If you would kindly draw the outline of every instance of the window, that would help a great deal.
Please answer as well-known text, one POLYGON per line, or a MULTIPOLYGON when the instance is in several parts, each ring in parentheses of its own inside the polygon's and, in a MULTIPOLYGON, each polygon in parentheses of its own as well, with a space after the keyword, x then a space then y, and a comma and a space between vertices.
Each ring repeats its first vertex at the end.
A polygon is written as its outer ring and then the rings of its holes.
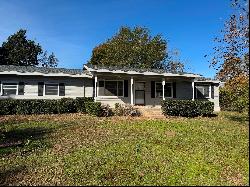
POLYGON ((99 87, 98 96, 124 96, 124 85, 123 81, 99 81, 99 87))
MULTIPOLYGON (((173 96, 173 90, 172 83, 165 83, 164 88, 164 92, 165 98, 172 98, 173 96)), ((161 98, 163 95, 163 89, 162 89, 163 87, 162 82, 156 82, 156 86, 155 87, 156 91, 156 95, 155 96, 159 98, 161 98)))
POLYGON ((199 99, 206 98, 210 98, 210 86, 208 85, 197 85, 196 88, 196 97, 199 99))
POLYGON ((18 84, 16 83, 3 83, 2 86, 2 95, 4 96, 13 95, 17 95, 18 93, 18 84))
POLYGON ((58 95, 59 91, 58 93, 59 89, 58 84, 45 84, 45 95, 58 95))

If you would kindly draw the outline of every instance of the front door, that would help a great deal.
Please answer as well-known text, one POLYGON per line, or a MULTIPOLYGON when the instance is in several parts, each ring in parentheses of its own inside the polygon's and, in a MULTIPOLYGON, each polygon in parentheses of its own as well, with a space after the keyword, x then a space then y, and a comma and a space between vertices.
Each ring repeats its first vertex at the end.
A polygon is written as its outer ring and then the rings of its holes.
POLYGON ((138 105, 145 105, 145 82, 136 82, 135 85, 135 104, 138 105))

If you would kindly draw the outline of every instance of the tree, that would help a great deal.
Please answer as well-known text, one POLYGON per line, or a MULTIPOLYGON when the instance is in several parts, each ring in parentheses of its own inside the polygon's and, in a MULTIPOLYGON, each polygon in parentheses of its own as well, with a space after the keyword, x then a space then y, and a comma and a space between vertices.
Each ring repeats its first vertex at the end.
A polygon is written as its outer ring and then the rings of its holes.
POLYGON ((217 73, 217 77, 222 80, 228 80, 243 74, 249 76, 249 62, 245 59, 249 59, 249 13, 248 4, 247 0, 232 0, 231 5, 232 3, 233 11, 229 19, 225 22, 223 31, 221 29, 222 36, 217 37, 213 40, 217 43, 213 49, 214 51, 212 55, 211 66, 215 68, 218 72, 217 73))
POLYGON ((39 60, 42 67, 48 68, 49 67, 53 68, 57 67, 58 63, 58 60, 55 56, 53 52, 52 53, 51 55, 47 56, 47 51, 45 51, 42 56, 39 60))
POLYGON ((42 49, 40 45, 31 40, 28 40, 26 36, 26 30, 21 29, 16 33, 8 37, 7 41, 2 43, 2 50, 6 52, 5 53, 3 58, 1 62, 1 64, 11 65, 28 66, 35 66, 39 65, 38 56, 38 55, 42 54, 42 49))
POLYGON ((19 31, 8 37, 7 41, 3 43, 1 48, 0 46, 0 65, 7 65, 28 66, 35 66, 52 67, 56 67, 58 63, 57 59, 53 52, 48 58, 47 55, 47 51, 43 52, 42 48, 39 43, 36 43, 35 41, 27 39, 26 33, 27 31, 23 29, 20 29, 19 31))
POLYGON ((180 58, 180 51, 178 49, 174 49, 170 51, 169 50, 168 56, 166 60, 166 63, 163 65, 165 65, 164 69, 168 70, 166 71, 175 72, 183 72, 185 69, 183 61, 180 58))
POLYGON ((166 63, 167 53, 167 40, 163 39, 161 35, 151 36, 150 31, 146 28, 140 27, 136 27, 132 29, 128 27, 121 27, 118 33, 116 34, 110 39, 94 48, 92 52, 92 57, 88 63, 95 65, 116 66, 127 66, 133 68, 150 68, 148 69, 155 68, 162 69, 168 66, 164 63, 166 63))

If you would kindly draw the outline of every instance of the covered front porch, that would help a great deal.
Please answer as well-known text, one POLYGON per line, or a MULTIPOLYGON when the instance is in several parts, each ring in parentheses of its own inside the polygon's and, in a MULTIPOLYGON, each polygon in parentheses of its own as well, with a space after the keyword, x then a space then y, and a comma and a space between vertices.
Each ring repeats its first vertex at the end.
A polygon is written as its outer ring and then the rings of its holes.
POLYGON ((122 74, 111 74, 104 73, 100 74, 95 74, 94 79, 94 95, 95 101, 101 102, 104 104, 108 104, 112 107, 114 107, 115 103, 136 105, 137 106, 160 107, 162 100, 171 99, 187 99, 194 100, 195 96, 194 83, 194 78, 170 76, 136 75, 131 76, 122 74))

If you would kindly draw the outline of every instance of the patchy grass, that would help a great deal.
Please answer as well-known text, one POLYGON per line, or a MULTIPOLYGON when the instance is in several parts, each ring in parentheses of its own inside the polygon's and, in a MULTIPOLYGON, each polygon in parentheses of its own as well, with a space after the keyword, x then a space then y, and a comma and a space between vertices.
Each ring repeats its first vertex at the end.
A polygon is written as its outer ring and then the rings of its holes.
POLYGON ((81 114, 25 116, 10 116, 0 117, 0 159, 0 185, 7 185, 249 185, 249 179, 249 125, 246 114, 241 114, 229 112, 222 112, 216 117, 210 118, 202 117, 190 119, 186 118, 169 118, 162 120, 154 120, 139 118, 118 117, 106 118, 97 118, 81 114))

